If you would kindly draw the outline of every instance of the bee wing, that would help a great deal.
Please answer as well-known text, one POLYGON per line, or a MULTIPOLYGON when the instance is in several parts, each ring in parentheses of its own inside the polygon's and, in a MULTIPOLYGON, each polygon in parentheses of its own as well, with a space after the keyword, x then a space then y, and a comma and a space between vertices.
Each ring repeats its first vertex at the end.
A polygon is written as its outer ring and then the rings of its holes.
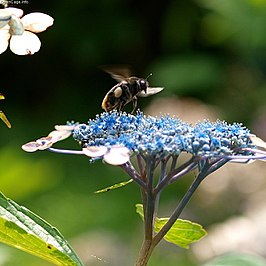
POLYGON ((160 92, 165 88, 161 87, 147 87, 147 89, 146 93, 143 91, 139 92, 137 96, 142 97, 146 97, 156 94, 160 92))
POLYGON ((124 66, 102 66, 101 69, 107 73, 111 75, 111 77, 115 79, 116 81, 120 82, 130 77, 131 73, 130 67, 126 65, 124 66))

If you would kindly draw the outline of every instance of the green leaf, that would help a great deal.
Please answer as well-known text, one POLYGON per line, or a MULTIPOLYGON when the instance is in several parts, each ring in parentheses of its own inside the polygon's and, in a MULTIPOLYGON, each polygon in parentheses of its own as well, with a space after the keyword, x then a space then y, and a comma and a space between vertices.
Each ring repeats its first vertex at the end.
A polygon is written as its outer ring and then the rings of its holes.
POLYGON ((46 260, 56 265, 75 266, 82 266, 82 263, 71 247, 58 230, 36 215, 24 207, 17 204, 13 201, 7 198, 0 192, 0 241, 6 244, 17 248, 46 260))
MULTIPOLYGON (((177 245, 184 248, 189 248, 189 244, 196 242, 203 238, 207 233, 200 224, 195 223, 187 220, 178 219, 171 228, 165 236, 164 239, 167 241, 177 245)), ((166 224, 169 219, 170 218, 156 218, 155 227, 155 231, 157 232, 166 224)))
POLYGON ((205 264, 203 265, 206 266, 265 266, 266 264, 266 260, 262 257, 257 256, 248 254, 240 253, 236 254, 228 254, 221 256, 220 256, 205 264))
MULTIPOLYGON (((177 219, 177 220, 171 228, 167 233, 164 238, 167 241, 177 245, 183 248, 189 248, 190 243, 196 242, 203 238, 207 233, 203 228, 201 225, 192 222, 187 220, 177 219)), ((156 218, 155 223, 155 227, 154 229, 157 234, 161 229, 167 222, 170 218, 156 218)), ((136 207, 136 212, 140 215, 142 219, 144 219, 143 208, 142 204, 137 204, 136 207)))
POLYGON ((11 124, 4 113, 1 111, 0 112, 0 119, 10 128, 11 128, 11 124))
POLYGON ((124 186, 125 186, 133 181, 133 179, 131 179, 129 180, 124 182, 118 183, 114 185, 108 187, 94 192, 95 193, 100 193, 107 192, 114 189, 120 188, 124 186))
POLYGON ((142 219, 143 221, 144 219, 143 205, 141 204, 136 204, 136 211, 140 216, 142 219))
MULTIPOLYGON (((9 121, 3 111, 0 111, 0 118, 10 129, 11 127, 11 125, 9 121)), ((0 92, 0 100, 1 100, 5 99, 4 94, 3 96, 0 92)))

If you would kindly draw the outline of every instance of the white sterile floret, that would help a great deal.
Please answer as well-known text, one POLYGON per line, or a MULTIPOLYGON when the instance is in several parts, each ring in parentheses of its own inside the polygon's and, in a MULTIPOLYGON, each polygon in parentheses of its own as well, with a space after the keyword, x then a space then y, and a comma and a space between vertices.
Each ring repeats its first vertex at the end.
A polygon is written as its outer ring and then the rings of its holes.
POLYGON ((44 31, 53 24, 53 20, 54 21, 52 17, 46 14, 38 12, 36 12, 28 14, 21 18, 22 24, 23 22, 24 29, 33 32, 38 33, 44 31))
POLYGON ((23 145, 22 144, 22 149, 27 152, 34 152, 38 150, 44 150, 52 146, 53 145, 52 138, 53 137, 46 136, 48 137, 43 137, 34 141, 29 142, 23 145))
POLYGON ((124 164, 129 161, 130 157, 130 153, 129 149, 123 146, 116 145, 116 146, 111 147, 111 148, 104 156, 104 161, 112 165, 120 165, 124 164))
POLYGON ((109 149, 105 146, 91 146, 87 147, 82 150, 84 154, 92 158, 103 157, 103 160, 107 163, 113 165, 121 165, 129 161, 130 157, 130 153, 129 149, 123 146, 118 145, 114 145, 109 149))
POLYGON ((3 9, 0 11, 5 11, 12 15, 13 15, 19 18, 23 16, 23 12, 24 13, 22 9, 20 9, 12 7, 8 7, 8 8, 3 9))
POLYGON ((40 138, 35 141, 32 141, 22 145, 22 149, 27 152, 34 152, 38 150, 44 150, 50 148, 53 144, 57 142, 65 139, 72 135, 73 126, 67 126, 69 125, 61 126, 59 125, 54 127, 61 130, 55 130, 49 133, 48 136, 40 138))
POLYGON ((87 156, 94 158, 96 157, 100 157, 106 154, 108 150, 107 147, 103 146, 89 146, 91 147, 83 148, 84 155, 85 154, 87 156))
POLYGON ((41 47, 41 43, 38 37, 34 33, 27 31, 26 31, 21 35, 12 35, 12 36, 10 40, 10 50, 14 53, 18 55, 31 55, 39 51, 40 47, 41 47))
POLYGON ((39 145, 38 149, 40 150, 44 150, 52 146, 53 145, 52 138, 53 137, 48 136, 47 137, 43 137, 37 140, 36 141, 37 145, 38 143, 39 145))
POLYGON ((22 144, 22 149, 27 152, 33 152, 37 151, 40 145, 41 144, 36 143, 38 142, 32 141, 27 143, 23 145, 22 144))
POLYGON ((255 135, 253 134, 251 134, 250 137, 250 139, 254 145, 258 146, 260 148, 266 149, 266 142, 261 139, 255 135))
POLYGON ((9 11, 8 13, 8 11, 4 9, 0 9, 0 28, 1 28, 7 25, 10 19, 11 19, 11 15, 9 11))
POLYGON ((5 52, 8 46, 8 42, 10 37, 9 31, 7 30, 0 29, 0 54, 4 52, 4 50, 5 52))
POLYGON ((51 132, 50 132, 48 136, 51 137, 51 141, 54 143, 59 142, 57 141, 63 140, 67 138, 71 135, 72 135, 72 132, 70 131, 61 131, 55 130, 51 132))
POLYGON ((55 125, 55 129, 58 131, 70 131, 74 130, 77 125, 73 124, 75 125, 55 125))
POLYGON ((8 41, 10 38, 10 48, 12 52, 18 55, 31 55, 40 50, 41 44, 40 40, 35 33, 38 33, 44 31, 53 24, 54 19, 49 15, 38 12, 28 14, 23 17, 23 10, 15 8, 7 8, 0 11, 0 54, 4 52, 8 46, 8 41))

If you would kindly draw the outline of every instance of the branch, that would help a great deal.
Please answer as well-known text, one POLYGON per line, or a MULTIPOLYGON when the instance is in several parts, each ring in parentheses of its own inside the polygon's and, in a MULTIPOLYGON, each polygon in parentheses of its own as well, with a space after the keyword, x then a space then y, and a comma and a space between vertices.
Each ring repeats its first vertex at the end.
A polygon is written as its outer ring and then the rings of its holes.
POLYGON ((206 161, 204 166, 201 171, 194 180, 188 191, 186 193, 181 201, 167 222, 161 229, 154 238, 154 245, 157 245, 160 241, 167 233, 176 221, 187 204, 191 198, 193 194, 200 184, 203 179, 207 176, 207 172, 210 166, 208 162, 209 161, 206 161))
MULTIPOLYGON (((179 167, 175 169, 174 169, 168 173, 156 187, 155 186, 154 192, 155 194, 160 192, 168 183, 173 177, 178 175, 180 172, 184 170, 192 164, 196 163, 195 162, 195 157, 193 157, 185 163, 179 167)), ((181 174, 183 175, 188 172, 185 172, 181 174)))
POLYGON ((136 171, 133 165, 128 161, 128 162, 122 165, 119 166, 134 180, 134 181, 143 188, 146 189, 146 184, 142 181, 141 177, 136 171))

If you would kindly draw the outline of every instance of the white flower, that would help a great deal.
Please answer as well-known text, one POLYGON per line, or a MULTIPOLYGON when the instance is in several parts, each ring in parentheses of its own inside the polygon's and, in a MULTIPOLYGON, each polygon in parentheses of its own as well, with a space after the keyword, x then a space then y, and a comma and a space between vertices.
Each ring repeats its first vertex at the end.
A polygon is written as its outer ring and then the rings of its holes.
POLYGON ((90 146, 86 148, 83 148, 83 150, 84 154, 92 158, 103 157, 103 160, 109 164, 114 165, 120 165, 124 164, 129 161, 130 157, 130 150, 127 148, 123 146, 119 145, 114 145, 109 149, 104 146, 90 146))
POLYGON ((46 14, 38 12, 31 13, 26 15, 22 17, 23 13, 23 10, 15 8, 6 8, 0 10, 0 54, 6 51, 10 38, 10 50, 14 53, 18 55, 31 55, 40 50, 41 44, 39 39, 35 33, 38 33, 44 31, 53 24, 54 19, 50 16, 46 14))
POLYGON ((60 126, 62 125, 58 125, 54 127, 57 129, 49 133, 48 136, 40 138, 35 141, 32 141, 27 143, 22 146, 22 149, 27 152, 34 152, 38 150, 44 150, 50 148, 53 144, 57 142, 65 139, 72 135, 72 131, 74 130, 75 126, 76 125, 66 125, 60 126))

